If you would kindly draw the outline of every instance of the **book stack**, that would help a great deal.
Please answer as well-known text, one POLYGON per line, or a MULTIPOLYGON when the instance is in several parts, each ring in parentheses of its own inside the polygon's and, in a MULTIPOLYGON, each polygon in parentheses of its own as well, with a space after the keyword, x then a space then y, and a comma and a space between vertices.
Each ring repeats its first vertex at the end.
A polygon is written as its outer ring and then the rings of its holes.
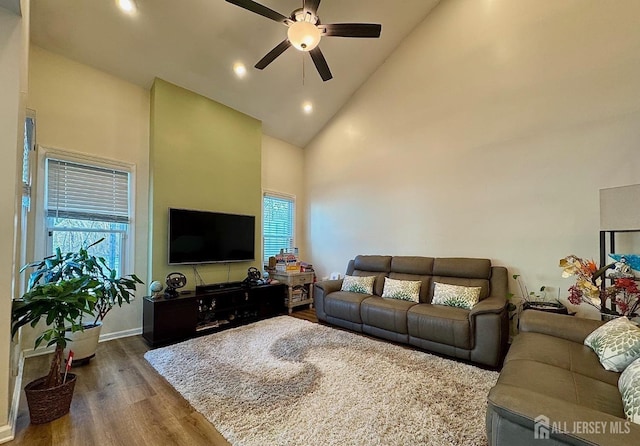
POLYGON ((302 286, 297 286, 292 289, 290 299, 291 297, 291 302, 299 302, 307 300, 308 294, 306 287, 302 286))
POLYGON ((314 270, 312 264, 305 262, 300 262, 300 271, 303 272, 314 272, 314 270))
POLYGON ((275 256, 276 260, 276 272, 286 273, 291 272, 300 272, 300 264, 297 257, 294 254, 282 253, 275 256))

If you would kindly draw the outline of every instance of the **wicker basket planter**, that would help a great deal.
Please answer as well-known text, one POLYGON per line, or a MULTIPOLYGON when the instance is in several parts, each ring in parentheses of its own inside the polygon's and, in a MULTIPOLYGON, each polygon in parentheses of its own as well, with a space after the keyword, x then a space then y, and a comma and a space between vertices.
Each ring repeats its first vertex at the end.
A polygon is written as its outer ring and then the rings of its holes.
POLYGON ((42 387, 46 377, 43 377, 31 382, 24 387, 29 410, 31 423, 36 424, 40 424, 47 423, 63 416, 69 412, 76 381, 76 375, 69 373, 65 383, 57 387, 44 389, 42 387))

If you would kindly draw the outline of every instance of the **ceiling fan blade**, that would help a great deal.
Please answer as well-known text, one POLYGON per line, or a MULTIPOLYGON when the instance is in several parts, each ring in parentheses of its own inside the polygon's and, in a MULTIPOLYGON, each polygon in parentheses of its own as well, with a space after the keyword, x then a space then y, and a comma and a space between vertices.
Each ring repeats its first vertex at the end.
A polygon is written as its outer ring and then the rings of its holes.
POLYGON ((316 47, 310 51, 311 57, 323 81, 328 81, 333 77, 326 61, 319 47, 316 47))
POLYGON ((304 0, 303 5, 303 9, 311 12, 315 15, 317 15, 317 10, 319 6, 321 0, 304 0))
POLYGON ((380 35, 382 26, 379 24, 357 23, 343 23, 339 24, 327 24, 319 25, 318 28, 322 30, 322 37, 328 36, 343 37, 370 38, 378 38, 380 35))
POLYGON ((255 66, 255 68, 262 70, 272 62, 286 50, 291 46, 291 44, 288 39, 285 39, 262 58, 255 66))
POLYGON ((228 2, 235 5, 270 19, 278 22, 285 23, 287 17, 267 7, 257 3, 251 0, 225 0, 228 2))

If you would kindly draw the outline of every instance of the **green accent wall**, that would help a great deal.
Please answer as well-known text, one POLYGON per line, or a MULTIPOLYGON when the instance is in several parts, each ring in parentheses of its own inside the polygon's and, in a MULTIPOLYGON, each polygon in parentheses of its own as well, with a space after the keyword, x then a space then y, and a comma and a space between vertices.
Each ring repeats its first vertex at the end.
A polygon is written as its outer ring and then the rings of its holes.
POLYGON ((151 91, 150 138, 150 277, 163 283, 168 272, 179 271, 186 275, 188 282, 185 289, 194 289, 196 282, 192 266, 169 266, 167 261, 168 211, 170 207, 252 215, 256 217, 256 260, 252 262, 198 265, 198 272, 207 284, 244 279, 248 266, 261 267, 262 235, 261 143, 262 129, 260 121, 214 101, 160 79, 156 79, 151 91))

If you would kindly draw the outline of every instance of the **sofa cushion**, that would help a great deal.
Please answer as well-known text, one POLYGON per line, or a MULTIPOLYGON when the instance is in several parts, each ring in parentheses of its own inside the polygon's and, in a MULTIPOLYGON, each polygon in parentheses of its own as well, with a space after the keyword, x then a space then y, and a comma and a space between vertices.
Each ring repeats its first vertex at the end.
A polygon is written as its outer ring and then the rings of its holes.
POLYGON ((382 296, 384 298, 396 299, 409 301, 419 303, 420 289, 423 281, 398 280, 386 277, 384 282, 384 286, 382 296))
POLYGON ((432 284, 429 291, 428 302, 432 303, 434 287, 433 284, 437 282, 440 283, 468 287, 481 287, 479 300, 482 300, 489 296, 490 292, 490 284, 489 280, 483 279, 473 279, 456 277, 438 276, 432 276, 432 284))
POLYGON ((539 362, 557 367, 587 376, 612 385, 617 385, 620 373, 605 370, 600 364, 597 356, 590 348, 579 343, 545 334, 533 332, 521 332, 514 339, 504 361, 505 365, 511 361, 526 360, 539 362))
POLYGON ((640 424, 640 359, 636 359, 632 364, 627 367, 621 375, 618 385, 622 400, 626 418, 630 421, 640 424))
POLYGON ((417 304, 408 309, 407 314, 407 329, 410 336, 465 349, 472 348, 471 332, 469 318, 469 311, 463 309, 452 307, 428 304, 417 304))
POLYGON ((416 304, 415 302, 395 299, 389 299, 373 296, 362 301, 361 308, 361 318, 363 324, 403 334, 407 334, 407 310, 416 304))
POLYGON ((350 276, 348 275, 344 277, 341 288, 341 291, 346 291, 371 295, 373 292, 374 282, 377 276, 350 276))
MULTIPOLYGON (((526 389, 539 394, 570 402, 580 406, 607 413, 616 417, 624 418, 623 406, 617 386, 559 367, 532 360, 512 360, 504 365, 498 379, 498 385, 507 385, 518 388, 526 389)), ((544 414, 544 408, 540 407, 541 413, 544 414)))
POLYGON ((360 305, 362 301, 372 296, 371 295, 365 294, 342 291, 339 291, 328 294, 325 298, 324 307, 326 315, 356 323, 362 323, 360 308, 360 305))
POLYGON ((434 282, 434 292, 432 302, 435 305, 442 305, 461 308, 469 310, 479 301, 479 296, 481 291, 481 287, 468 287, 434 282))
POLYGON ((592 348, 599 358, 602 365, 605 369, 614 371, 621 372, 636 359, 640 357, 640 327, 634 324, 625 317, 620 317, 605 324, 595 330, 585 338, 584 344, 592 348))
POLYGON ((424 303, 430 303, 430 299, 431 281, 431 276, 423 276, 404 273, 393 272, 390 272, 388 277, 395 280, 412 281, 421 281, 421 284, 419 294, 419 302, 424 303))

